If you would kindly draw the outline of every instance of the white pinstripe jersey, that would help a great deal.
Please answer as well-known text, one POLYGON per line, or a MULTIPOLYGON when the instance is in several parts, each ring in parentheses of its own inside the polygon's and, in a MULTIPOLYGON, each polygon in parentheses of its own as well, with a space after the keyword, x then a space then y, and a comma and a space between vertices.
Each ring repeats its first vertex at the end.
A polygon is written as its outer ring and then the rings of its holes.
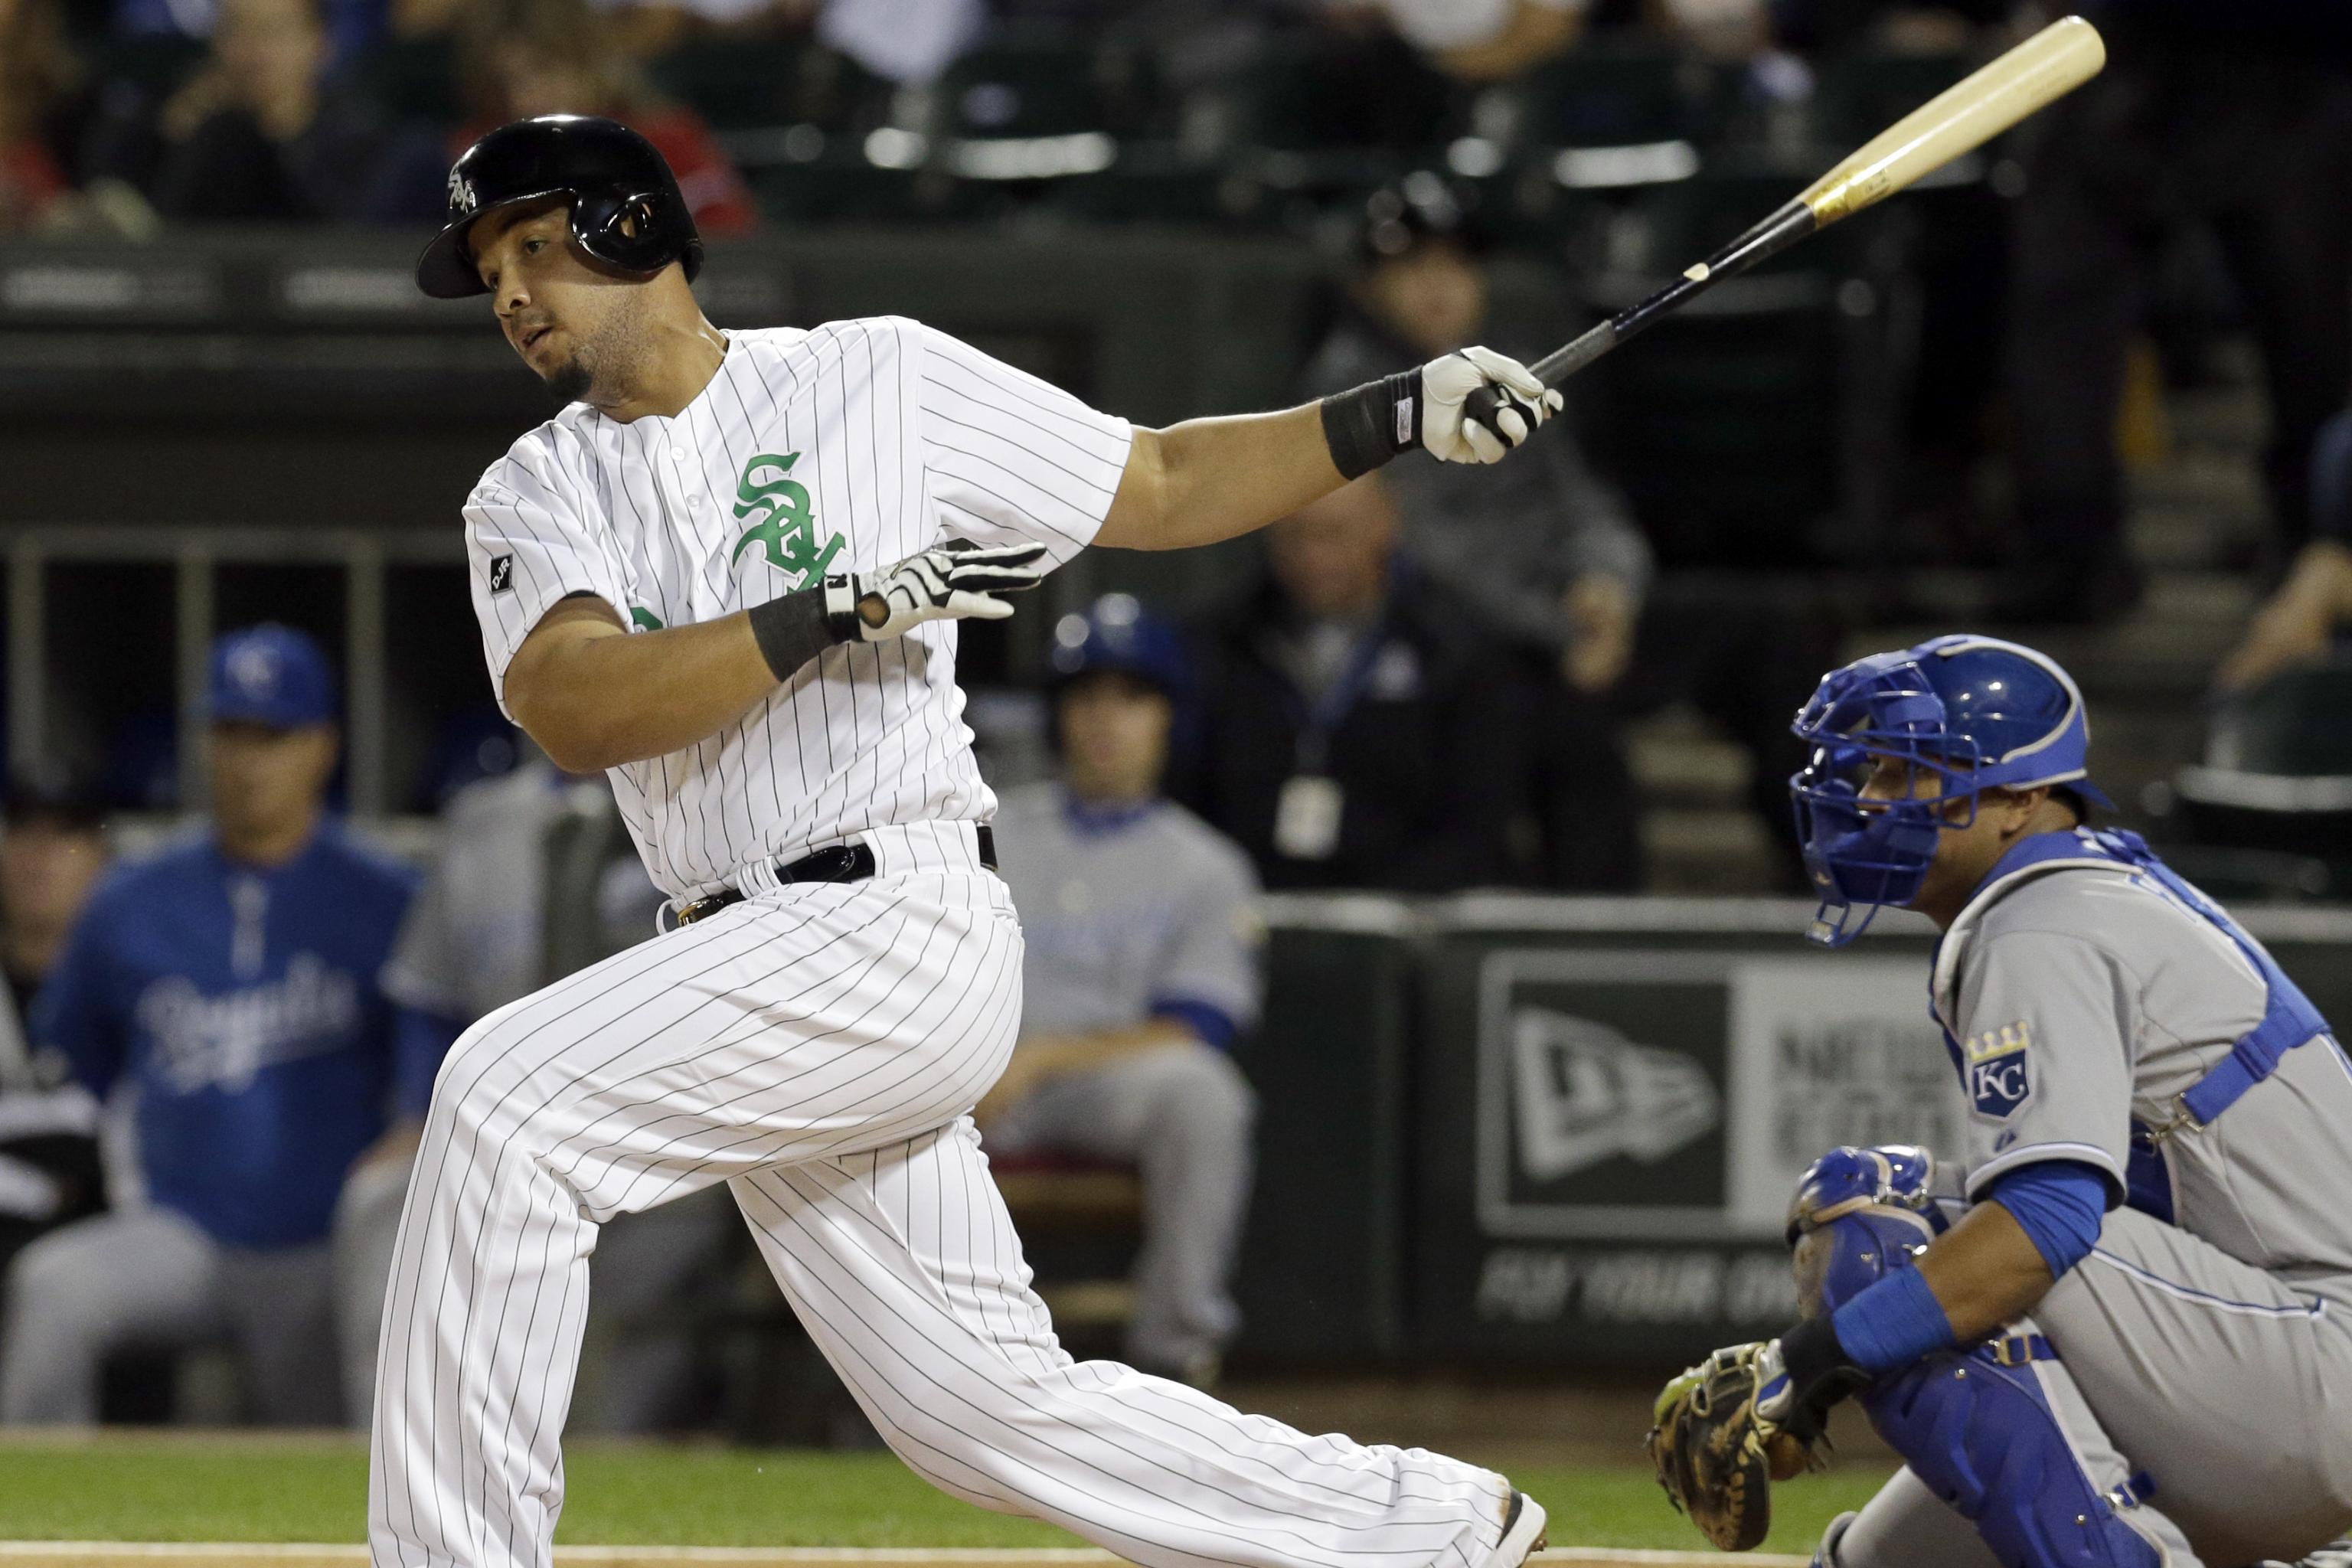
MULTIPOLYGON (((492 680, 505 707, 504 675, 516 649, 556 601, 582 592, 606 599, 639 631, 707 621, 812 584, 825 573, 876 569, 951 538, 989 544, 1038 542, 1057 565, 1089 542, 1108 510, 1130 449, 1130 426, 929 328, 896 317, 732 333, 718 374, 680 414, 619 423, 580 403, 523 437, 486 473, 465 506, 472 591, 492 680)), ((943 619, 890 641, 832 647, 734 723, 690 748, 610 770, 617 802, 656 883, 675 898, 692 898, 732 883, 740 868, 893 824, 988 820, 995 804, 976 766, 954 677, 957 623, 943 619)))

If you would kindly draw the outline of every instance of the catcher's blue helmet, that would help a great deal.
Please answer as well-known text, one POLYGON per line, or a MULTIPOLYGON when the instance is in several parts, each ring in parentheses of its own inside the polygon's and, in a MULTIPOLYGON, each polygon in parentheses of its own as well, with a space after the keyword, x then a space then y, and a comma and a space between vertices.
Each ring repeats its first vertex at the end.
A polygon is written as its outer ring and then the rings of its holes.
POLYGON ((1806 865, 1822 902, 1809 936, 1839 947, 1859 936, 1879 907, 1906 904, 1917 895, 1945 826, 1968 826, 1981 790, 2063 784, 2095 805, 2109 804, 2085 776, 2089 727, 2079 688, 2057 663, 2037 650, 1988 637, 1958 633, 1859 660, 1826 676, 1791 726, 1814 749, 1810 762, 1790 781, 1806 865), (1863 803, 1858 795, 1877 758, 1901 758, 1938 779, 1941 791, 1934 796, 1863 803), (1857 904, 1868 911, 1857 924, 1848 923, 1857 904))
POLYGON ((1056 625, 1049 659, 1052 685, 1057 690, 1083 676, 1102 671, 1118 672, 1142 679, 1173 700, 1181 700, 1188 691, 1190 673, 1182 637, 1173 626, 1146 611, 1131 595, 1114 593, 1098 598, 1084 614, 1066 614, 1056 625))

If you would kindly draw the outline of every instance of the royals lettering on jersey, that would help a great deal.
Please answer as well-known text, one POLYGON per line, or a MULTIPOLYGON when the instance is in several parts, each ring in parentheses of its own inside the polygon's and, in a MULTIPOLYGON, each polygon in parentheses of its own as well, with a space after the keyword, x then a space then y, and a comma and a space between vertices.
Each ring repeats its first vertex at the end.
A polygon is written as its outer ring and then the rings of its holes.
MULTIPOLYGON (((736 331, 713 382, 679 415, 618 423, 581 404, 524 437, 484 477, 465 507, 475 595, 490 673, 500 692, 514 651, 557 600, 579 592, 601 596, 635 628, 658 629, 709 620, 808 585, 827 573, 877 569, 944 541, 1043 543, 1057 563, 1089 542, 1110 508, 1132 444, 1129 426, 943 334, 900 318, 880 318, 802 330, 736 331), (492 585, 493 563, 511 556, 510 590, 492 585)), ((692 897, 729 884, 741 867, 894 824, 989 819, 995 805, 974 763, 953 671, 958 633, 953 621, 926 624, 901 639, 832 648, 733 725, 688 749, 611 771, 618 805, 656 883, 671 896, 692 897)))
POLYGON ((101 1098, 125 1080, 136 1086, 136 1143, 148 1194, 227 1245, 265 1248, 301 1245, 325 1237, 346 1172, 387 1124, 393 1062, 391 1009, 377 984, 414 887, 407 871, 324 828, 294 861, 265 870, 234 865, 207 838, 116 870, 93 896, 28 1020, 35 1046, 61 1055, 78 1080, 101 1098))

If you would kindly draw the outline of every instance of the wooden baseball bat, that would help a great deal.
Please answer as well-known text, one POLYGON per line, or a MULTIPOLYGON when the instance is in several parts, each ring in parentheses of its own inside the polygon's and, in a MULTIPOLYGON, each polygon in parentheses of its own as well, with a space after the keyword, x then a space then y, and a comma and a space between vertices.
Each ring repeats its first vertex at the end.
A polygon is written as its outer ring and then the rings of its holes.
MULTIPOLYGON (((1548 385, 1554 385, 1727 277, 1735 276, 1832 223, 1874 204, 1992 138, 2087 80, 2101 69, 2106 58, 2103 40, 2089 21, 2072 16, 2052 24, 1898 121, 1858 149, 1792 200, 1663 289, 1591 329, 1529 368, 1548 385)), ((1489 416, 1501 399, 1489 386, 1472 395, 1489 416)))

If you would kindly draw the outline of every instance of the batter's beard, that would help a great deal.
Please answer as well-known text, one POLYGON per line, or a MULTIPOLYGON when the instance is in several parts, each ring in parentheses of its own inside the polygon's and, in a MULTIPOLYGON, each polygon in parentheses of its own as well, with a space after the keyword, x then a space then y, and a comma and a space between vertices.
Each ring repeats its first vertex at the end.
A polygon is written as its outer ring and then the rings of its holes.
POLYGON ((593 374, 576 356, 543 377, 543 384, 556 404, 562 407, 584 399, 593 384, 593 374))

